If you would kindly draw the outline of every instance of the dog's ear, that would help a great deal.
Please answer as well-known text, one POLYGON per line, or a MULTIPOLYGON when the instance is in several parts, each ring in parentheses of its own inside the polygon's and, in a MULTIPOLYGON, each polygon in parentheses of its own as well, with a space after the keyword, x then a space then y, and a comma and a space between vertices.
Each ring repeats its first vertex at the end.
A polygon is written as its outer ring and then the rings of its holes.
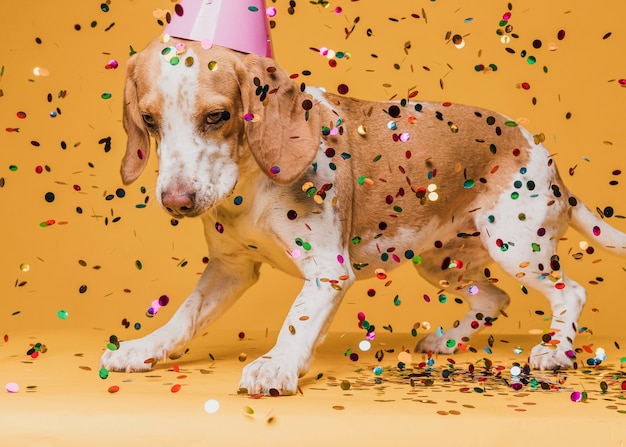
POLYGON ((319 114, 317 108, 307 94, 271 59, 248 54, 244 59, 245 71, 240 78, 247 141, 253 155, 264 173, 270 178, 280 184, 289 184, 296 180, 311 164, 319 148, 321 127, 319 114))
POLYGON ((126 80, 124 94, 123 121, 124 128, 127 134, 127 144, 126 151, 121 164, 121 175, 124 184, 129 184, 138 178, 146 166, 150 150, 150 139, 148 131, 143 122, 138 105, 138 100, 135 76, 136 56, 134 56, 129 59, 126 70, 126 80))

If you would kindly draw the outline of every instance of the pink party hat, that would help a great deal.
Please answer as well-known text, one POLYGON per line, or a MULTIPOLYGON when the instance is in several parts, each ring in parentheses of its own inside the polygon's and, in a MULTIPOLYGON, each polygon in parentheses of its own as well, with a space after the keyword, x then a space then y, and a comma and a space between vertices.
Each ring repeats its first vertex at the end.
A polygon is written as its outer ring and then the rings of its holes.
POLYGON ((181 0, 176 6, 170 22, 165 29, 165 33, 173 37, 202 42, 204 46, 209 47, 214 44, 247 53, 251 53, 265 57, 272 57, 272 49, 269 34, 268 24, 264 0, 181 0))

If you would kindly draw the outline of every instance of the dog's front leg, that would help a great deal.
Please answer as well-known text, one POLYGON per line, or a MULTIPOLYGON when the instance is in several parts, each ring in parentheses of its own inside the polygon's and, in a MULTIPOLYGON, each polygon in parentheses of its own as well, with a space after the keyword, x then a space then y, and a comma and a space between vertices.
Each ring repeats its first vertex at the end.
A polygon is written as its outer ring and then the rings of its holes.
POLYGON ((169 356, 173 358, 182 355, 186 346, 193 337, 230 307, 243 292, 257 281, 259 273, 259 264, 249 262, 243 263, 236 263, 218 259, 212 259, 200 279, 194 290, 166 324, 143 338, 121 342, 117 350, 107 350, 101 358, 100 367, 115 371, 137 372, 149 370, 157 361, 164 360, 169 356))
MULTIPOLYGON (((334 316, 344 294, 354 280, 352 272, 328 272, 309 276, 292 306, 280 331, 275 346, 267 353, 246 366, 243 371, 239 388, 247 390, 249 394, 269 394, 275 390, 281 394, 293 394, 297 391, 298 379, 308 371, 315 348, 322 340, 334 316), (338 282, 325 280, 343 278, 338 282)), ((321 260, 317 258, 317 266, 321 265, 321 260)))

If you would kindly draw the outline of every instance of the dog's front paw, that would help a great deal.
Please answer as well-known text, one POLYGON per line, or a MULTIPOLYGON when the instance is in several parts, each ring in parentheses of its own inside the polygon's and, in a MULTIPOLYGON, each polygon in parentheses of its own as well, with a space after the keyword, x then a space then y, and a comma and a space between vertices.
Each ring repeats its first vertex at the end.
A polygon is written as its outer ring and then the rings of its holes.
POLYGON ((422 338, 417 344, 413 352, 417 352, 426 353, 431 352, 437 354, 451 354, 455 352, 455 347, 450 348, 447 344, 448 339, 445 335, 441 336, 437 336, 437 334, 431 333, 422 338))
POLYGON ((540 370, 552 370, 562 368, 570 368, 573 364, 573 351, 567 351, 559 346, 558 348, 537 344, 531 351, 529 362, 532 368, 540 370), (572 356, 571 358, 568 353, 572 356))
POLYGON ((100 368, 105 368, 110 371, 133 372, 142 372, 150 370, 156 362, 164 358, 164 352, 156 353, 153 345, 142 338, 137 340, 120 342, 118 350, 107 350, 102 356, 100 362, 100 368))
POLYGON ((277 392, 281 395, 286 395, 295 394, 298 386, 299 368, 296 361, 288 356, 268 354, 255 360, 243 368, 242 377, 240 383, 240 389, 246 389, 249 394, 273 394, 277 392))

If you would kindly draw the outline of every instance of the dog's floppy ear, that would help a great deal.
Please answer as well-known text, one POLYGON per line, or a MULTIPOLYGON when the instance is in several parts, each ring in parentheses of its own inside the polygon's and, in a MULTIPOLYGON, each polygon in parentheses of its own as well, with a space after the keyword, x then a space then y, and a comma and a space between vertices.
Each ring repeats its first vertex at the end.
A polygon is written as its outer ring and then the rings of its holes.
POLYGON ((135 77, 136 56, 129 58, 126 70, 126 80, 124 94, 123 121, 124 128, 127 134, 127 145, 125 154, 122 161, 121 170, 122 179, 124 184, 129 184, 138 178, 146 166, 150 150, 150 138, 139 111, 137 91, 135 77))
POLYGON ((270 59, 250 54, 245 57, 244 62, 246 72, 240 75, 240 80, 247 141, 253 155, 264 173, 270 178, 280 184, 289 184, 296 180, 311 164, 319 148, 321 127, 319 114, 313 102, 289 76, 270 59))

